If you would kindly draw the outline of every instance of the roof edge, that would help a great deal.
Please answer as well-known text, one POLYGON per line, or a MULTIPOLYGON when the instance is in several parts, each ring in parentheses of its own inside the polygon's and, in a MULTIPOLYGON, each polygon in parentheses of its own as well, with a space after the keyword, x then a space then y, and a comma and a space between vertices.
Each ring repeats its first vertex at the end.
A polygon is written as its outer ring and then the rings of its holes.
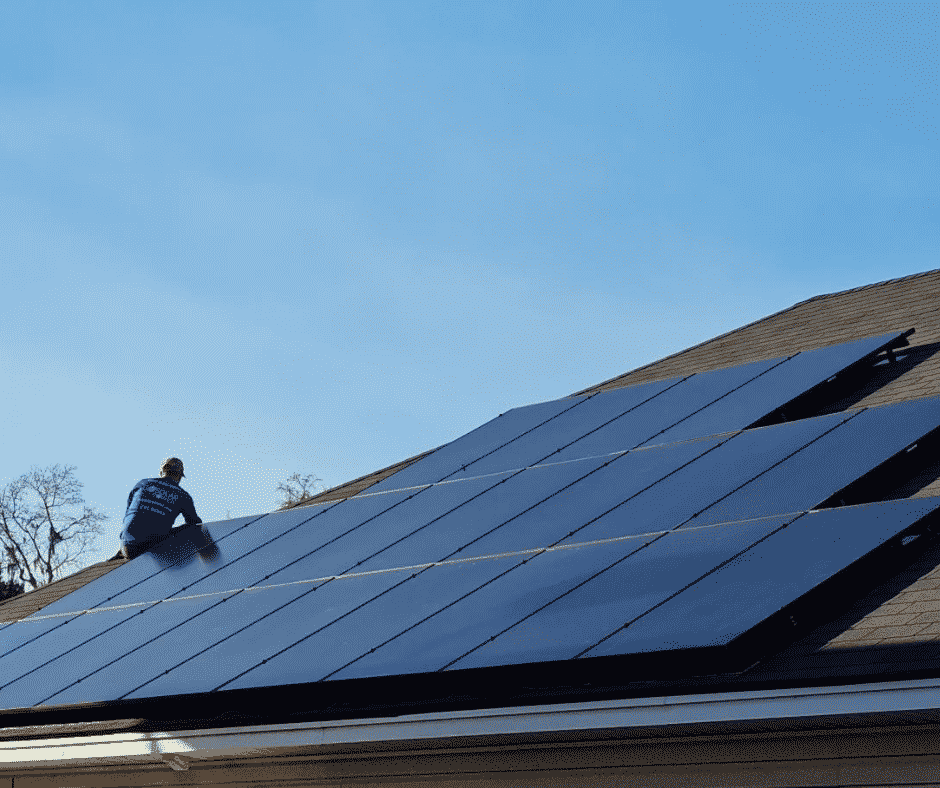
POLYGON ((395 717, 246 726, 171 732, 130 732, 53 738, 0 741, 0 768, 76 767, 134 763, 167 763, 175 769, 187 769, 189 761, 219 757, 274 756, 300 747, 378 744, 385 742, 432 742, 498 735, 648 729, 680 732, 683 725, 770 721, 805 723, 827 719, 872 717, 874 722, 908 712, 940 712, 940 678, 822 687, 810 687, 672 696, 406 715, 395 717))

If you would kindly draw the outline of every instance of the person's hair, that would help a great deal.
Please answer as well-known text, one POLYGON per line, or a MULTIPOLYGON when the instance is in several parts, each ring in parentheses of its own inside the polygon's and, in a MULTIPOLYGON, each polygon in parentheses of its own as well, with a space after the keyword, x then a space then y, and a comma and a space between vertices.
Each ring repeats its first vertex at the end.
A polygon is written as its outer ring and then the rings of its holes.
POLYGON ((163 461, 160 471, 161 477, 179 476, 183 476, 183 463, 179 458, 171 457, 163 461))

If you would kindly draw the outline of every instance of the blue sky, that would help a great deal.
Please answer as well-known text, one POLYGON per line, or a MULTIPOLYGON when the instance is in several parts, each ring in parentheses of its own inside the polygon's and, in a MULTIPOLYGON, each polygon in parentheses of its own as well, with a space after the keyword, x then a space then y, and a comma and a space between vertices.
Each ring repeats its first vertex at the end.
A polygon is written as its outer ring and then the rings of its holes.
POLYGON ((0 390, 6 413, 0 425, 0 485, 39 465, 74 464, 87 502, 111 516, 95 561, 114 553, 128 489, 172 454, 186 461, 188 488, 204 521, 267 511, 277 505, 276 484, 294 471, 317 474, 330 487, 449 441, 512 407, 567 395, 815 295, 940 267, 937 57, 940 13, 933 3, 474 2, 250 2, 6 3, 0 6, 0 390))

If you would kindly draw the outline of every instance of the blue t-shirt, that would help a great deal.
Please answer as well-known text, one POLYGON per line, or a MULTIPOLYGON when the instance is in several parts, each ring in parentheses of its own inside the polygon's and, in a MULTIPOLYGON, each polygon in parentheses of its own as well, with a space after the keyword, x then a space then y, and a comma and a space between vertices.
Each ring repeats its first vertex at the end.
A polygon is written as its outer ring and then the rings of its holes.
POLYGON ((139 481, 130 492, 125 516, 123 522, 124 527, 120 535, 121 543, 127 544, 159 538, 169 533, 177 516, 182 512, 187 524, 197 524, 202 522, 196 513, 191 496, 174 481, 166 478, 146 478, 139 481))

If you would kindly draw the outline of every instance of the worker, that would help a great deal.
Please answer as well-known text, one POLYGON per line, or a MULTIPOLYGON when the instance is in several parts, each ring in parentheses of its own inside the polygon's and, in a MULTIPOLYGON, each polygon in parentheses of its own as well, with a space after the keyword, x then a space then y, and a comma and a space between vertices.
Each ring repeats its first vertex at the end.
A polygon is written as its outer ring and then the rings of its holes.
POLYGON ((130 492, 120 537, 122 548, 112 561, 122 557, 129 559, 149 550, 158 542, 173 532, 202 523, 195 510, 191 495, 179 486, 180 480, 185 477, 183 463, 179 458, 171 457, 162 462, 159 478, 146 478, 139 481, 130 492), (184 515, 186 524, 174 529, 173 523, 180 512, 184 515))

